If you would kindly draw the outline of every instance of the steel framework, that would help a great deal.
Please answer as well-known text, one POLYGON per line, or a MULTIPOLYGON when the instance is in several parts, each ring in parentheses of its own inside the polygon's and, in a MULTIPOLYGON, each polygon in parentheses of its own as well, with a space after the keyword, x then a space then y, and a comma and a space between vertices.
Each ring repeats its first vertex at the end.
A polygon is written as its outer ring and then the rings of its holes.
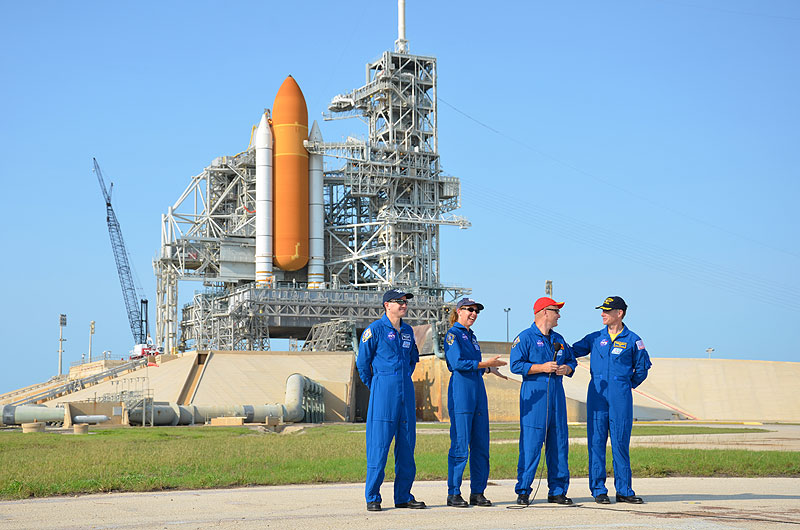
POLYGON ((449 214, 460 206, 460 180, 443 174, 439 163, 437 129, 436 58, 408 54, 404 39, 394 52, 384 52, 380 59, 366 66, 366 85, 332 99, 326 119, 361 118, 369 127, 368 141, 306 142, 308 152, 328 157, 324 177, 325 243, 325 283, 322 289, 308 289, 305 269, 292 273, 277 271, 274 288, 256 288, 254 283, 255 187, 254 146, 237 155, 217 158, 194 179, 162 218, 161 255, 153 264, 157 280, 157 319, 156 342, 170 352, 177 348, 249 350, 270 349, 270 336, 305 338, 313 326, 335 319, 347 319, 360 330, 381 314, 381 292, 393 285, 415 293, 413 310, 408 320, 414 325, 442 321, 449 303, 470 290, 440 283, 440 225, 469 227, 467 219, 449 214), (182 321, 178 321, 178 280, 200 280, 208 287, 183 308, 182 321))

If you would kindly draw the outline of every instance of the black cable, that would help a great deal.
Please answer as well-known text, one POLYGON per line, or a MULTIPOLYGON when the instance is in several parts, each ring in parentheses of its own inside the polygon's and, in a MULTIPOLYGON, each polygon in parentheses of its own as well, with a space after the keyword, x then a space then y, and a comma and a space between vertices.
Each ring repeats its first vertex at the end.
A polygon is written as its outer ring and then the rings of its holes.
MULTIPOLYGON (((546 395, 546 413, 545 434, 543 443, 545 455, 545 462, 541 462, 541 446, 539 447, 540 455, 540 462, 541 466, 539 470, 539 475, 536 489, 530 497, 528 504, 522 505, 510 505, 506 507, 509 509, 523 509, 530 506, 538 493, 539 487, 540 487, 543 475, 543 471, 546 464, 546 457, 547 453, 546 446, 549 427, 549 383, 552 373, 550 371, 547 378, 546 395)), ((557 354, 563 347, 560 343, 555 343, 560 347, 556 349, 554 347, 553 361, 555 361, 557 354)))
POLYGON ((674 512, 662 512, 648 511, 636 509, 623 509, 577 504, 576 507, 593 510, 608 511, 615 511, 629 513, 629 514, 636 513, 659 516, 684 516, 707 519, 723 519, 728 520, 751 521, 787 524, 800 525, 800 521, 794 521, 771 519, 756 517, 745 517, 716 514, 705 514, 701 513, 680 511, 674 512))

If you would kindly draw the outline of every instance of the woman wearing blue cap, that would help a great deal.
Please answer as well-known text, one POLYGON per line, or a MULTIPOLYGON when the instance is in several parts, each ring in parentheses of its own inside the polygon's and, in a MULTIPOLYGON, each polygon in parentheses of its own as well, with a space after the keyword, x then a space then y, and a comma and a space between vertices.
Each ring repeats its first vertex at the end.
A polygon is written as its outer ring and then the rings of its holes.
POLYGON ((484 495, 489 473, 489 432, 488 405, 483 376, 488 371, 505 378, 497 371, 497 367, 507 365, 497 356, 483 362, 477 338, 471 328, 484 306, 469 298, 462 298, 450 314, 451 327, 446 334, 444 348, 448 369, 452 372, 448 389, 448 408, 451 425, 450 429, 451 445, 448 455, 448 490, 447 505, 456 507, 481 506, 492 506, 491 502, 484 495), (462 498, 460 488, 468 456, 470 461, 470 480, 471 491, 469 503, 462 498))

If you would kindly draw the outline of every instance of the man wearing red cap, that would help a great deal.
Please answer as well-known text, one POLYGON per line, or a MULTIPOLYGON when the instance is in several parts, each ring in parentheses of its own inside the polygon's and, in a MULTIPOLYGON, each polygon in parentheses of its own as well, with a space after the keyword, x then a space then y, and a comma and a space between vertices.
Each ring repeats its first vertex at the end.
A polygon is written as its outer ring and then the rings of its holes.
POLYGON ((548 472, 548 502, 572 506, 572 500, 566 496, 569 484, 568 451, 568 432, 566 414, 566 402, 561 376, 571 376, 577 364, 571 348, 560 334, 552 330, 557 325, 564 302, 557 302, 549 297, 538 298, 534 305, 534 324, 516 337, 512 345, 510 359, 510 370, 523 378, 520 390, 520 430, 518 472, 515 490, 518 495, 516 503, 520 505, 530 505, 531 484, 534 480, 540 457, 542 444, 545 443, 545 454, 548 472))
POLYGON ((605 329, 590 334, 573 345, 575 356, 580 357, 590 354, 591 378, 587 395, 587 425, 589 480, 590 491, 598 504, 611 504, 605 484, 606 474, 606 447, 609 434, 611 439, 616 500, 623 503, 642 504, 644 499, 635 495, 631 485, 632 477, 629 448, 633 417, 632 390, 644 381, 652 364, 641 338, 624 325, 622 321, 627 311, 627 304, 620 296, 607 297, 597 309, 601 309, 605 329))

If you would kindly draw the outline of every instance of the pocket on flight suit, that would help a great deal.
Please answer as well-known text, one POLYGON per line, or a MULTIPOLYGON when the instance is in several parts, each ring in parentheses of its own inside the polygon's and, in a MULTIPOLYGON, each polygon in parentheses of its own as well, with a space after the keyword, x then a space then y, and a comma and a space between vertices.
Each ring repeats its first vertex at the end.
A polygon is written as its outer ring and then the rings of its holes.
POLYGON ((521 424, 528 427, 545 428, 547 409, 547 405, 546 401, 547 397, 545 388, 540 389, 527 387, 523 389, 523 396, 520 413, 521 417, 521 424))

